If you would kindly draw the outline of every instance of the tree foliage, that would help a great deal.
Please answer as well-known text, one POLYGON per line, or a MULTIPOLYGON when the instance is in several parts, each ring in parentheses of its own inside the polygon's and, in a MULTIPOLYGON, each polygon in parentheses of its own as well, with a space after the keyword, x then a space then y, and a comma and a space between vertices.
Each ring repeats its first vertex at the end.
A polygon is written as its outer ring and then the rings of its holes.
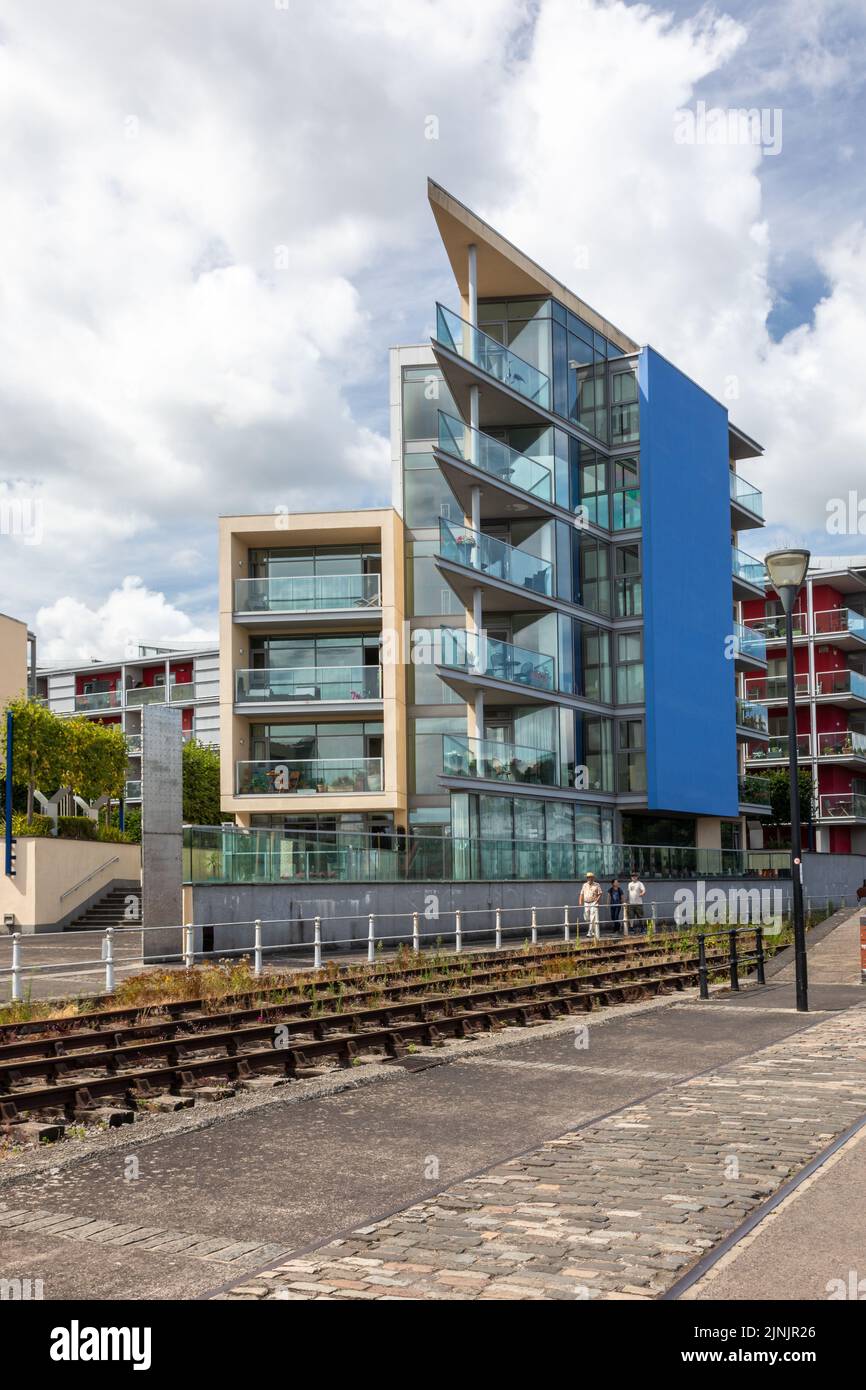
POLYGON ((183 819, 186 824, 209 825, 219 824, 222 818, 220 807, 220 758, 218 749, 202 744, 192 738, 184 743, 182 753, 183 803, 183 819))
MULTIPOLYGON (((110 798, 122 796, 126 774, 128 754, 123 731, 117 726, 100 724, 81 717, 61 717, 35 701, 20 699, 9 702, 5 709, 14 715, 12 783, 27 790, 27 822, 32 824, 35 790, 49 796, 64 787, 90 803, 105 795, 110 798)), ((4 717, 2 735, 5 766, 6 721, 4 717)))
MULTIPOLYGON (((770 774, 770 794, 771 820, 776 825, 788 825, 791 819, 790 808, 790 780, 788 771, 783 769, 770 774)), ((813 807, 814 795, 812 781, 809 771, 798 769, 798 780, 800 800, 801 823, 805 825, 813 818, 813 807)))

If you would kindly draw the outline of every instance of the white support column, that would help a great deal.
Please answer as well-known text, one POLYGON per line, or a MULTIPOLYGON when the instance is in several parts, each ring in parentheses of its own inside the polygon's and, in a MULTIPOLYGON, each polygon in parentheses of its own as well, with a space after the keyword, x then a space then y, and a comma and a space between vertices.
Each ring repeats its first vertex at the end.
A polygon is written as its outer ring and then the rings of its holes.
POLYGON ((477 305, 478 301, 477 278, 477 248, 475 244, 470 244, 467 249, 468 253, 468 284, 469 322, 473 327, 477 327, 477 305))

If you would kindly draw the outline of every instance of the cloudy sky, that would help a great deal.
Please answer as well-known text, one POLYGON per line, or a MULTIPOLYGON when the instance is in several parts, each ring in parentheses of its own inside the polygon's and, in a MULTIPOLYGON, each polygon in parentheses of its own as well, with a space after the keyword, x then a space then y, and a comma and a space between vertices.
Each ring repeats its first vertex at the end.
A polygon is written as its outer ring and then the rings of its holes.
POLYGON ((866 552, 866 534, 827 535, 827 501, 865 487, 866 249, 862 132, 866 127, 866 7, 861 0, 733 0, 711 7, 688 0, 635 4, 612 0, 103 0, 5 0, 0 10, 0 607, 36 627, 44 661, 114 654, 128 641, 191 643, 215 633, 215 518, 218 514, 387 502, 387 347, 429 335, 435 298, 456 298, 425 198, 430 174, 640 342, 650 342, 727 403, 737 424, 766 444, 766 458, 749 466, 774 523, 756 547, 798 537, 824 553, 866 552), (707 108, 765 108, 777 154, 749 144, 683 143, 677 114, 707 108))

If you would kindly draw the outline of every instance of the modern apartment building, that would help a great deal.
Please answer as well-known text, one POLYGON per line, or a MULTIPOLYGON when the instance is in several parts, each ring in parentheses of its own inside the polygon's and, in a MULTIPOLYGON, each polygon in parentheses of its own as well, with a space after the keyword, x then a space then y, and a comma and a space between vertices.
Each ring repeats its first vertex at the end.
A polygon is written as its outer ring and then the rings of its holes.
POLYGON ((393 506, 385 511, 223 519, 221 544, 223 808, 247 826, 339 832, 341 824, 456 840, 484 859, 462 871, 496 878, 556 871, 539 849, 562 844, 564 866, 574 862, 566 846, 617 843, 734 848, 747 845, 747 823, 767 809, 762 779, 743 775, 742 748, 768 738, 766 709, 745 697, 744 678, 767 671, 764 638, 738 621, 741 603, 764 598, 764 566, 740 549, 739 532, 763 525, 761 495, 737 470, 762 449, 731 423, 726 409, 652 348, 635 343, 434 183, 429 199, 456 282, 457 309, 437 305, 435 337, 428 346, 394 348, 391 359, 393 506))
MULTIPOLYGON (((794 615, 796 718, 797 750, 800 764, 810 772, 813 787, 812 828, 818 851, 866 853, 866 557, 814 557, 794 615)), ((747 766, 750 771, 787 767, 789 737, 784 617, 781 603, 770 588, 765 600, 750 600, 744 607, 744 622, 768 644, 768 671, 744 677, 747 696, 768 706, 769 741, 747 744, 747 766)), ((811 830, 803 830, 804 845, 811 830)))
POLYGON ((36 639, 23 620, 0 613, 0 708, 13 699, 33 693, 36 676, 36 639))
POLYGON ((38 669, 36 679, 36 695, 58 714, 80 714, 104 724, 120 725, 126 735, 130 756, 126 794, 127 802, 135 804, 141 801, 141 710, 146 703, 168 702, 180 709, 184 736, 217 747, 219 743, 219 654, 217 648, 177 650, 164 647, 137 646, 120 660, 38 669))

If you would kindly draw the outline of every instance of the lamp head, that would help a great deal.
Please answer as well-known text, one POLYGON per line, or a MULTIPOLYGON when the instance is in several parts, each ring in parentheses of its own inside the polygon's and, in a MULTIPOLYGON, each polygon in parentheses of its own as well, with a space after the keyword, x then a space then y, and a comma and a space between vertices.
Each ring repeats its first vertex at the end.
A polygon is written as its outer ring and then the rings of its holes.
POLYGON ((792 612, 794 603, 806 577, 811 552, 804 549, 785 549, 772 552, 766 556, 764 561, 771 584, 779 596, 786 614, 792 612))

